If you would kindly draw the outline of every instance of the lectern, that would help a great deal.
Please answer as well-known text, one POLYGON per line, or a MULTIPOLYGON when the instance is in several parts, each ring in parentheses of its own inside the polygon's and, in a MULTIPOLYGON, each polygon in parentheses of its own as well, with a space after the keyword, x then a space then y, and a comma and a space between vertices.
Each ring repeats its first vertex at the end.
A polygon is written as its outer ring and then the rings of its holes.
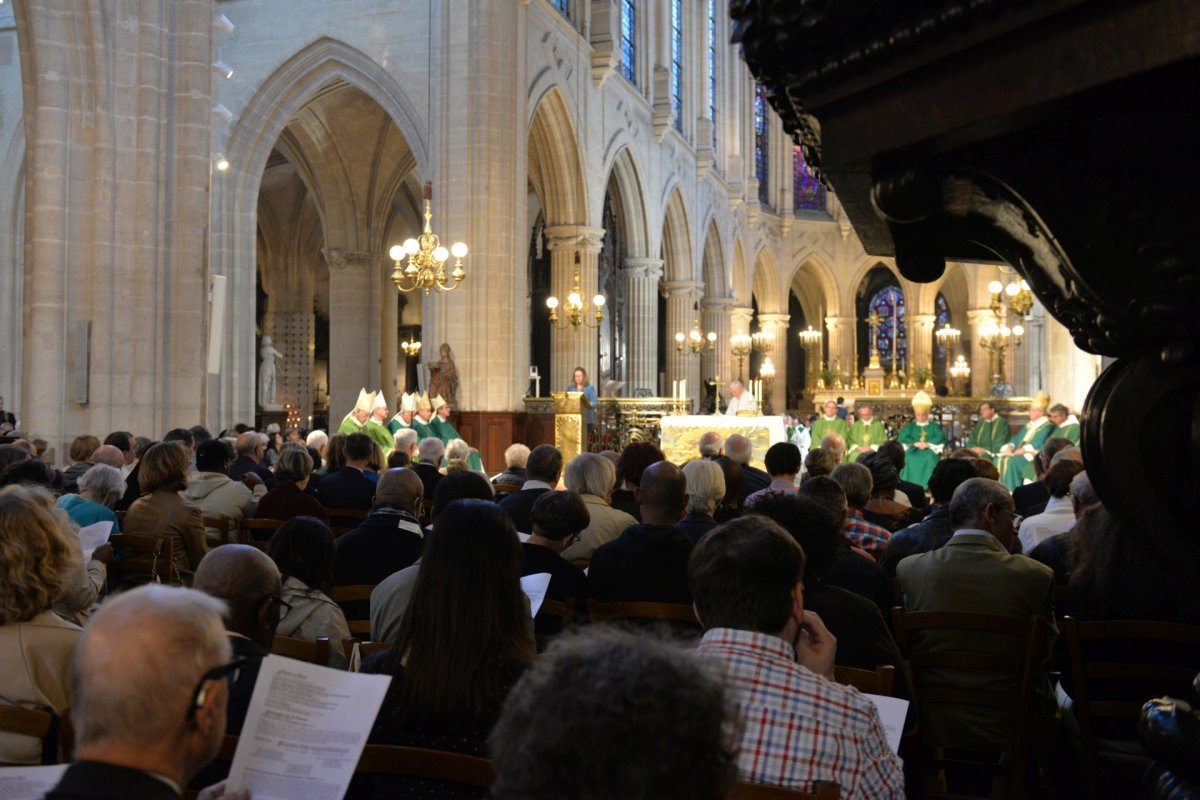
POLYGON ((564 465, 581 452, 586 445, 586 414, 592 405, 582 392, 569 391, 567 392, 552 392, 555 416, 555 445, 561 453, 564 465))

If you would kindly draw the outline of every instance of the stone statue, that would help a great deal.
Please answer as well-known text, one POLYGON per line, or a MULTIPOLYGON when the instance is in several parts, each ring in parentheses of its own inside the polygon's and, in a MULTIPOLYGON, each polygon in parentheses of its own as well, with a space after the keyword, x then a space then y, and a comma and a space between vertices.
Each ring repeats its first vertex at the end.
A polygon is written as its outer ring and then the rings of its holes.
POLYGON ((278 410, 282 407, 276 403, 276 359, 283 358, 283 354, 273 347, 270 336, 264 335, 261 340, 258 392, 258 398, 260 407, 265 410, 278 410))
POLYGON ((450 346, 444 342, 439 349, 439 361, 429 363, 430 375, 429 393, 430 397, 441 396, 452 409, 458 410, 457 393, 460 381, 450 346))

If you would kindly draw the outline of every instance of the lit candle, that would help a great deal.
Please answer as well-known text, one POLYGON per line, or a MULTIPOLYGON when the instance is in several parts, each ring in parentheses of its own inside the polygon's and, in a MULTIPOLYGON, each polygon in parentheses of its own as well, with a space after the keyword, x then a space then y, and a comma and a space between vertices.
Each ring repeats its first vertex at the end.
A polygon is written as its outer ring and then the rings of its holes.
POLYGON ((680 383, 680 398, 683 399, 687 397, 686 379, 682 379, 680 383))

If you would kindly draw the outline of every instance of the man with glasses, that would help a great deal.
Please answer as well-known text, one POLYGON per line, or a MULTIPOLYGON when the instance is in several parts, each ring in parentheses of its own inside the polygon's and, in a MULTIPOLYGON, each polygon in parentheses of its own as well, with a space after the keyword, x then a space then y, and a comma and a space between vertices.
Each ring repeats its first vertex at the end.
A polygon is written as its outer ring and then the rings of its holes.
MULTIPOLYGON (((216 756, 225 732, 227 678, 237 670, 221 622, 223 604, 197 591, 151 584, 120 595, 103 604, 83 633, 74 658, 72 715, 76 732, 76 762, 69 767, 58 785, 45 796, 50 800, 178 800, 190 779, 216 756)), ((222 795, 223 785, 201 791, 201 800, 214 800, 222 795)), ((247 792, 228 796, 248 799, 247 792)))

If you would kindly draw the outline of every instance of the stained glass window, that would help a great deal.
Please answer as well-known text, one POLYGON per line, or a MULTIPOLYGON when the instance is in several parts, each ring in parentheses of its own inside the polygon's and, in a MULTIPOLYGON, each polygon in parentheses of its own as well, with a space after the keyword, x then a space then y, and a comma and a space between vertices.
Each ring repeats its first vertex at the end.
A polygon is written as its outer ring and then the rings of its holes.
POLYGON ((793 145, 793 208, 802 210, 825 211, 825 189, 804 159, 802 149, 799 145, 793 145))
POLYGON ((553 6, 562 14, 569 17, 568 8, 569 0, 552 0, 553 6))
POLYGON ((950 354, 947 348, 940 345, 936 335, 937 330, 948 324, 953 324, 949 307, 944 295, 939 292, 935 299, 935 320, 934 327, 932 368, 936 379, 939 383, 948 384, 947 368, 950 362, 950 354))
POLYGON ((760 84, 756 84, 754 106, 755 149, 755 173, 759 186, 759 199, 762 204, 769 205, 769 197, 767 176, 768 154, 767 105, 764 87, 760 84))
POLYGON ((876 329, 876 349, 879 354, 881 364, 889 373, 893 368, 893 340, 895 340, 896 360, 902 366, 907 365, 907 330, 905 312, 905 302, 903 293, 898 285, 890 285, 879 290, 872 298, 868 310, 879 318, 879 325, 876 329))
POLYGON ((682 4, 682 0, 672 0, 671 12, 672 36, 671 43, 672 73, 672 105, 675 117, 674 124, 677 130, 682 131, 682 4))
POLYGON ((709 94, 709 112, 713 127, 713 146, 715 151, 717 138, 716 130, 717 116, 716 108, 717 104, 717 70, 716 66, 717 52, 717 29, 716 0, 708 0, 708 72, 709 94))
POLYGON ((625 78, 636 85, 636 13, 635 0, 621 0, 621 35, 622 69, 625 78))

